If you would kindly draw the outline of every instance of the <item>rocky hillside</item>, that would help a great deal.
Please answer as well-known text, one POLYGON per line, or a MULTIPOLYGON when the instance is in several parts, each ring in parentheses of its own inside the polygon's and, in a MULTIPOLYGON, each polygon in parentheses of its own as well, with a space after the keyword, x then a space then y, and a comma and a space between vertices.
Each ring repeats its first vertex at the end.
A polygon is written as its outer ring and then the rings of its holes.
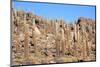
POLYGON ((76 21, 72 24, 70 24, 61 19, 54 19, 50 20, 42 17, 40 17, 32 13, 27 13, 22 11, 18 11, 12 10, 12 65, 19 65, 36 64, 44 64, 55 63, 72 62, 76 62, 91 61, 95 61, 96 59, 96 47, 95 49, 96 43, 95 39, 96 37, 96 28, 95 30, 96 23, 94 20, 81 17, 76 21))

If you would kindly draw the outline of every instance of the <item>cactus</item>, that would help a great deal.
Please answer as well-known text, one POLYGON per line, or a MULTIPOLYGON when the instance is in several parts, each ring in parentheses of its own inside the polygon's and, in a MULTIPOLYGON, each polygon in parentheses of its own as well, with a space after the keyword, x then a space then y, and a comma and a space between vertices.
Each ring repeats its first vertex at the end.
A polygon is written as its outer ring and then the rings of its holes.
POLYGON ((32 42, 34 45, 35 56, 37 56, 37 50, 36 41, 36 37, 34 33, 35 21, 34 17, 33 20, 32 24, 33 22, 32 30, 32 42))
POLYGON ((86 51, 88 57, 90 54, 89 47, 88 38, 88 34, 85 32, 86 44, 86 51))
POLYGON ((78 54, 77 47, 78 43, 77 42, 77 35, 78 37, 76 30, 77 32, 76 25, 75 23, 74 27, 75 31, 74 29, 74 55, 76 58, 78 54))
POLYGON ((28 31, 29 25, 27 24, 25 24, 25 33, 24 31, 25 35, 25 41, 24 50, 25 60, 28 61, 29 59, 28 60, 29 56, 29 35, 28 31))
POLYGON ((67 25, 67 34, 66 32, 67 36, 67 47, 69 54, 70 52, 70 42, 69 37, 70 39, 70 34, 69 25, 67 25))
POLYGON ((61 43, 62 47, 61 45, 62 49, 60 50, 62 50, 62 54, 64 57, 65 53, 65 42, 64 35, 64 31, 65 30, 61 29, 61 36, 62 38, 61 43))
POLYGON ((81 51, 80 50, 81 46, 80 48, 81 44, 80 46, 80 34, 78 33, 80 33, 79 29, 79 25, 78 23, 76 30, 77 28, 77 42, 78 50, 77 53, 79 54, 77 56, 80 56, 80 53, 78 51, 81 51))
POLYGON ((56 32, 54 33, 56 33, 55 38, 56 50, 56 54, 58 58, 60 55, 60 48, 58 35, 58 23, 56 23, 55 29, 56 27, 56 32))
POLYGON ((83 26, 82 29, 82 34, 83 32, 82 38, 83 42, 82 46, 83 44, 83 60, 86 60, 87 55, 86 44, 86 35, 85 26, 83 26))
POLYGON ((56 47, 57 57, 61 56, 60 55, 60 43, 59 39, 56 39, 56 47))
POLYGON ((26 14, 24 17, 24 30, 23 28, 25 36, 24 45, 24 52, 25 64, 28 62, 29 62, 29 24, 26 24, 26 14))

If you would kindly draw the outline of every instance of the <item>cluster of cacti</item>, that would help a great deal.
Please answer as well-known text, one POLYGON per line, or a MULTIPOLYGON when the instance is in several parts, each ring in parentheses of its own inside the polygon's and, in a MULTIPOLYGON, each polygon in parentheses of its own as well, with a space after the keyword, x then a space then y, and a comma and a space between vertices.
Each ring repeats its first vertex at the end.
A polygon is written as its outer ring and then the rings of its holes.
POLYGON ((51 63, 69 62, 87 61, 90 61, 95 60, 95 49, 96 51, 95 44, 95 21, 91 20, 92 19, 79 18, 77 22, 70 24, 62 20, 51 20, 47 19, 34 15, 31 13, 26 13, 21 11, 17 11, 13 10, 12 13, 12 59, 13 65, 28 64, 34 64, 51 63))

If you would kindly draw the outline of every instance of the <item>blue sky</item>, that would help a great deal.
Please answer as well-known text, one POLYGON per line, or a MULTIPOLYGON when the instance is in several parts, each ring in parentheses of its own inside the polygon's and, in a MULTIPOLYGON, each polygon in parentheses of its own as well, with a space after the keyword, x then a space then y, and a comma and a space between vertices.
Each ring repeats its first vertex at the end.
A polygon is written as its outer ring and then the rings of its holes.
POLYGON ((33 12, 31 13, 35 14, 39 16, 43 16, 44 18, 51 19, 63 19, 67 22, 71 22, 70 23, 75 21, 76 20, 80 17, 84 17, 94 19, 95 21, 95 7, 93 6, 85 6, 75 5, 71 5, 65 4, 67 5, 63 4, 57 4, 47 3, 43 3, 29 2, 22 2, 18 1, 20 2, 14 1, 13 2, 13 8, 17 10, 21 10, 27 12, 33 12))

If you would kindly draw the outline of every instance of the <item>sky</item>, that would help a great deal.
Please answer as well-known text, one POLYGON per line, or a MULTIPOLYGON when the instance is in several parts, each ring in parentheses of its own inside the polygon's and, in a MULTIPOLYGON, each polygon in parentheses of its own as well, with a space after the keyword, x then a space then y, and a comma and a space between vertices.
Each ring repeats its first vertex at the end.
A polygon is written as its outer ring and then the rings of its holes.
POLYGON ((87 6, 83 5, 85 6, 79 5, 65 4, 61 4, 47 3, 32 2, 22 2, 18 1, 20 2, 16 1, 13 1, 12 4, 14 6, 11 6, 15 9, 21 11, 19 10, 27 12, 32 12, 32 13, 37 15, 40 16, 41 16, 48 19, 62 19, 69 23, 71 23, 75 21, 80 17, 90 18, 91 19, 95 20, 95 15, 96 17, 95 13, 96 9, 95 11, 95 6, 87 6))

